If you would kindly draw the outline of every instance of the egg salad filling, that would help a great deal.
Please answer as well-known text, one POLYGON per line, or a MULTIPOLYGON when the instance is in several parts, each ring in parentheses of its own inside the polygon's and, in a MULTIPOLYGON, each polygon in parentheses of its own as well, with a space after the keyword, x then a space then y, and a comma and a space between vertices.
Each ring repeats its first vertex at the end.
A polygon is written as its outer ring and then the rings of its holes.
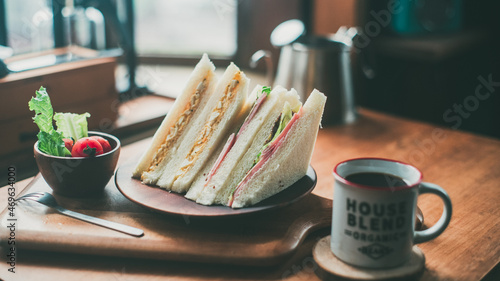
POLYGON ((174 177, 174 181, 183 176, 189 171, 205 147, 214 130, 220 122, 223 116, 222 112, 226 112, 227 107, 232 103, 236 96, 235 92, 237 91, 240 81, 241 77, 241 73, 239 71, 233 78, 230 84, 226 87, 225 92, 222 98, 218 101, 217 105, 212 112, 207 122, 201 131, 198 135, 193 146, 174 177))
POLYGON ((177 140, 185 128, 185 126, 190 120, 193 114, 192 113, 196 110, 199 105, 200 97, 204 92, 207 88, 207 82, 205 78, 204 80, 200 82, 191 98, 189 103, 186 106, 183 113, 179 116, 174 126, 171 127, 167 136, 162 144, 158 150, 155 154, 154 158, 146 172, 154 171, 157 166, 162 162, 170 148, 177 140))

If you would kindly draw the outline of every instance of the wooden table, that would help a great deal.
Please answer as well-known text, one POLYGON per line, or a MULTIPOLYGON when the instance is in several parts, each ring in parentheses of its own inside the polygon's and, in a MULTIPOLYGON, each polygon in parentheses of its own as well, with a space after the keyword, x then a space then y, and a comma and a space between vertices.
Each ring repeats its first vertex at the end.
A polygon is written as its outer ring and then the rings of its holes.
MULTIPOLYGON (((437 238, 420 246, 426 256, 426 269, 420 280, 479 280, 484 278, 497 281, 500 258, 500 141, 457 131, 440 128, 427 124, 397 118, 362 109, 360 119, 352 125, 323 128, 319 133, 312 161, 312 165, 318 174, 318 183, 314 193, 329 198, 333 197, 333 177, 331 173, 335 164, 345 159, 365 156, 390 158, 414 164, 422 170, 425 180, 440 185, 448 191, 454 206, 453 217, 446 231, 437 238)), ((263 267, 232 266, 125 258, 114 258, 84 255, 27 251, 19 252, 17 274, 7 272, 4 254, 0 265, 0 279, 9 280, 232 280, 236 279, 297 280, 318 280, 315 274, 317 267, 312 258, 311 249, 318 239, 329 234, 327 229, 311 234, 293 257, 279 266, 263 267)), ((424 214, 426 225, 431 225, 438 220, 442 210, 440 200, 430 195, 419 197, 419 205, 424 214)), ((127 152, 142 150, 147 140, 128 145, 123 148, 121 163, 136 154, 127 152)), ((29 181, 24 181, 17 184, 18 194, 29 181)), ((6 206, 6 196, 0 196, 0 206, 6 206)), ((1 247, 5 247, 5 241, 1 241, 1 247)), ((0 192, 7 192, 3 187, 0 192)))

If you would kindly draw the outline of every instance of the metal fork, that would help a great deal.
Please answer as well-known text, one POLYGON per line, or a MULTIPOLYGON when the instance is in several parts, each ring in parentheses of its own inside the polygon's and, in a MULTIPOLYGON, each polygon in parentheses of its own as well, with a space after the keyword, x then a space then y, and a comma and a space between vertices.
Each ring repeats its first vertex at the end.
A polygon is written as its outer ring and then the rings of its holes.
POLYGON ((143 236, 144 234, 143 230, 125 225, 117 223, 90 216, 69 210, 62 207, 58 204, 56 200, 50 193, 44 192, 37 192, 28 194, 16 199, 16 201, 27 200, 34 201, 52 208, 56 210, 61 214, 94 224, 117 231, 134 236, 139 237, 143 236))

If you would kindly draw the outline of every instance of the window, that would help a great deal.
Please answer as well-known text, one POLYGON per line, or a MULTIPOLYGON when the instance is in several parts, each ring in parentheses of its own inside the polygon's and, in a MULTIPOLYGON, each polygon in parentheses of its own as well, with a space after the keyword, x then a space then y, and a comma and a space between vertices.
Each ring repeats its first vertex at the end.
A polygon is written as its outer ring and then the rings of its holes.
MULTIPOLYGON (((204 52, 216 56, 231 57, 237 50, 237 0, 142 0, 134 2, 135 24, 135 43, 139 56, 198 56, 204 52)), ((7 28, 7 40, 9 47, 13 48, 15 54, 20 54, 50 49, 54 47, 54 42, 52 4, 61 5, 61 0, 0 0, 4 3, 6 17, 2 20, 7 28)), ((116 0, 119 9, 124 6, 124 0, 116 0)))
POLYGON ((138 54, 142 56, 163 56, 167 55, 182 56, 198 56, 205 52, 213 56, 231 57, 236 52, 237 44, 237 5, 236 0, 171 0, 167 1, 159 0, 141 0, 134 2, 135 16, 135 42, 138 54))
POLYGON ((6 21, 8 46, 14 50, 14 54, 19 54, 40 51, 50 49, 54 47, 52 11, 50 4, 51 1, 41 0, 5 0, 6 21))

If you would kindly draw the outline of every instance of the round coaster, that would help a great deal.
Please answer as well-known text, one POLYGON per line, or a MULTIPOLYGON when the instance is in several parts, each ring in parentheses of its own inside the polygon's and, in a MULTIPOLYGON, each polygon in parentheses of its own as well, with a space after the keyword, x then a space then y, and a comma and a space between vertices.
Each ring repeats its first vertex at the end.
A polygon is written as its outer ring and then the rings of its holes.
POLYGON ((422 251, 416 246, 413 247, 412 255, 409 261, 398 267, 386 269, 375 269, 355 267, 344 262, 337 258, 332 252, 330 248, 330 236, 326 236, 317 242, 313 249, 313 257, 321 270, 316 270, 317 275, 323 280, 409 280, 417 278, 422 272, 425 266, 425 257, 422 251))

